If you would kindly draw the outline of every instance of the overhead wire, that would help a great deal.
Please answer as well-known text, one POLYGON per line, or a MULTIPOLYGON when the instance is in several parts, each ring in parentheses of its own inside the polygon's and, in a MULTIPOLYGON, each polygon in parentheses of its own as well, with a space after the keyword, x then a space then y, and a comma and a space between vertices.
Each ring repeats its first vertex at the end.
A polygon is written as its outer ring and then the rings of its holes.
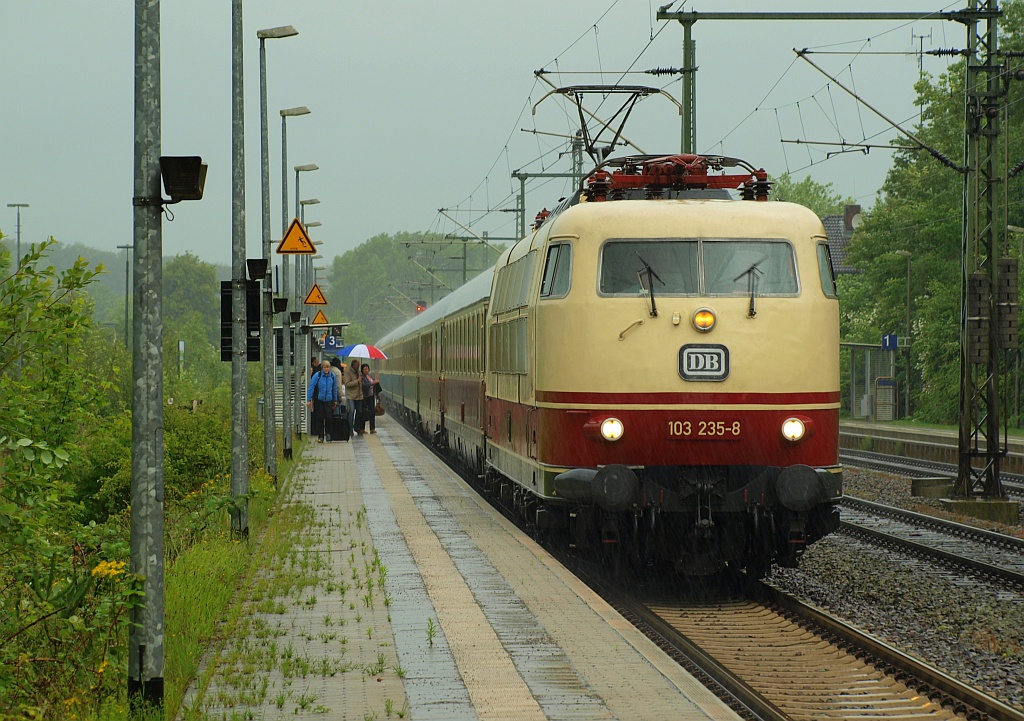
MULTIPOLYGON (((782 138, 783 118, 780 111, 787 107, 795 107, 802 130, 806 136, 806 128, 800 101, 779 105, 773 108, 765 107, 764 103, 770 98, 791 71, 798 58, 794 58, 751 111, 719 139, 715 146, 724 147, 725 141, 747 123, 761 110, 774 110, 778 130, 782 138)), ((503 154, 509 183, 509 193, 492 205, 488 197, 487 207, 493 210, 501 207, 518 194, 512 179, 509 144, 520 124, 527 107, 533 108, 532 92, 523 106, 499 154, 473 192, 475 194, 483 186, 489 190, 489 179, 503 154)), ((599 36, 601 24, 622 0, 613 0, 593 23, 547 63, 554 68, 553 76, 560 79, 561 73, 560 60, 588 36, 593 35, 599 75, 604 78, 603 56, 599 36)), ((853 51, 853 57, 845 69, 853 80, 853 62, 860 56, 874 52, 866 49, 871 46, 872 37, 882 37, 901 30, 913 23, 905 22, 870 37, 815 46, 811 49, 824 51, 828 49, 842 47, 855 43, 860 45, 860 49, 853 51)), ((803 100, 812 100, 841 139, 843 135, 839 114, 829 83, 822 87, 828 94, 831 116, 816 95, 812 94, 803 100)), ((539 162, 544 173, 547 169, 546 159, 556 152, 562 152, 566 145, 564 141, 545 150, 545 141, 535 131, 536 156, 520 166, 521 170, 539 162)), ((617 83, 634 67, 669 24, 664 22, 655 33, 652 20, 649 29, 649 40, 626 70, 619 75, 617 83)), ((578 118, 571 114, 566 103, 560 106, 566 125, 567 135, 573 135, 578 118)), ((859 103, 857 109, 860 134, 865 141, 891 129, 868 135, 859 103)), ((939 11, 924 14, 920 20, 932 18, 958 4, 952 1, 939 11)), ((824 160, 815 160, 808 146, 808 167, 824 160)), ((787 172, 792 172, 787 153, 782 149, 787 172)), ((675 84, 676 80, 668 80, 660 88, 664 90, 675 84)), ((604 97, 598 106, 599 111, 609 96, 604 97)), ((532 128, 536 130, 536 121, 532 120, 532 128)), ((674 0, 665 7, 675 5, 674 0)), ((534 91, 538 88, 535 80, 534 91)), ((481 220, 474 219, 473 224, 481 220)))
MULTIPOLYGON (((858 57, 870 53, 865 49, 871 46, 872 39, 886 36, 903 30, 912 25, 913 21, 906 21, 869 37, 811 46, 807 50, 824 50, 856 44, 860 46, 859 50, 852 51, 853 57, 845 68, 853 81, 853 63, 858 57)), ((711 147, 724 146, 725 140, 746 124, 762 107, 765 102, 775 91, 794 66, 797 58, 794 58, 790 65, 783 71, 757 105, 711 147)), ((939 18, 940 14, 961 4, 957 2, 951 2, 938 10, 923 14, 919 21, 939 18)), ((865 140, 869 138, 866 131, 860 103, 856 103, 856 110, 861 131, 861 135, 865 140)), ((781 120, 778 110, 788 105, 775 106, 776 123, 782 139, 781 120)), ((788 156, 784 148, 783 155, 788 172, 800 172, 788 170, 788 156)), ((829 155, 823 160, 813 162, 802 169, 829 159, 829 155)), ((945 26, 942 24, 943 38, 945 39, 945 26)), ((838 113, 834 111, 834 115, 838 120, 838 113)), ((843 131, 837 130, 841 138, 843 131)), ((889 132, 890 127, 881 132, 889 132)), ((947 60, 947 69, 951 61, 947 60)), ((877 137, 876 134, 869 137, 877 137)))
MULTIPOLYGON (((501 151, 489 168, 483 179, 479 182, 471 193, 470 198, 486 183, 501 157, 505 156, 510 188, 510 192, 499 204, 503 204, 516 195, 515 190, 512 186, 512 170, 508 161, 509 143, 521 123, 523 115, 528 107, 532 109, 532 95, 538 83, 535 79, 533 89, 528 97, 510 131, 501 151)), ((599 66, 601 65, 600 52, 600 45, 597 40, 598 26, 622 0, 614 0, 600 16, 578 37, 546 64, 555 66, 557 75, 559 68, 559 59, 593 32, 597 49, 599 66)), ((540 137, 535 133, 536 142, 538 150, 537 156, 520 167, 528 167, 535 162, 541 162, 543 167, 543 160, 552 153, 552 149, 543 150, 540 137)), ((570 130, 572 119, 567 110, 563 108, 563 113, 570 130)), ((456 208, 466 201, 456 204, 456 208)), ((481 220, 477 218, 474 222, 481 220)))

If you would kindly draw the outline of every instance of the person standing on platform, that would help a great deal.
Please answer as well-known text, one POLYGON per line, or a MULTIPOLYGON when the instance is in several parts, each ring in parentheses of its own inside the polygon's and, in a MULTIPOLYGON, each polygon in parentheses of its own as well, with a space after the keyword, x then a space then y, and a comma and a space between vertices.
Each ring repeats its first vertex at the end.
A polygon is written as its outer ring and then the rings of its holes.
MULTIPOLYGON (((330 370, 334 376, 338 393, 338 406, 333 412, 333 418, 336 419, 336 430, 339 430, 340 423, 340 419, 346 418, 347 414, 347 395, 344 380, 344 371, 346 364, 341 363, 340 359, 336 356, 330 360, 331 367, 330 370)), ((341 435, 332 434, 335 440, 350 440, 344 434, 341 428, 341 435)))
POLYGON ((347 366, 336 356, 330 360, 330 369, 335 378, 339 394, 338 403, 343 406, 346 405, 346 399, 347 397, 344 378, 344 371, 347 366))
POLYGON ((372 434, 376 434, 375 423, 376 414, 375 409, 375 399, 374 386, 376 382, 375 378, 370 374, 370 369, 368 364, 363 364, 361 367, 360 383, 363 397, 361 402, 363 411, 362 417, 359 421, 360 429, 360 433, 365 432, 365 426, 367 421, 369 421, 370 430, 368 431, 372 434))
MULTIPOLYGON (((338 391, 334 375, 331 371, 329 361, 322 361, 321 370, 314 374, 307 388, 307 406, 312 409, 312 427, 310 432, 317 434, 319 444, 325 441, 327 420, 331 415, 337 404, 338 396, 338 391)), ((330 440, 329 435, 326 440, 330 440)))
POLYGON ((352 429, 353 436, 361 435, 358 429, 357 420, 361 415, 362 411, 361 407, 363 395, 359 371, 358 359, 350 358, 348 366, 344 372, 345 384, 347 396, 350 425, 352 429))

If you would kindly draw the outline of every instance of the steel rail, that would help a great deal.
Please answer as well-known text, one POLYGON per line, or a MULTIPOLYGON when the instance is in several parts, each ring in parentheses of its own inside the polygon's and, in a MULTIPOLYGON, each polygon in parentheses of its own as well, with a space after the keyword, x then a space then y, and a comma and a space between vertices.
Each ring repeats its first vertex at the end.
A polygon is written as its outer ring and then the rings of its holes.
POLYGON ((963 537, 981 539, 988 543, 1024 553, 1024 539, 957 522, 850 496, 846 496, 843 500, 843 504, 866 511, 932 527, 963 537))
POLYGON ((947 697, 951 702, 961 702, 997 721, 1024 721, 1024 713, 973 687, 958 680, 936 668, 902 652, 880 640, 874 638, 814 607, 764 582, 751 583, 751 594, 760 594, 764 600, 814 624, 850 645, 866 651, 879 660, 924 682, 947 697))

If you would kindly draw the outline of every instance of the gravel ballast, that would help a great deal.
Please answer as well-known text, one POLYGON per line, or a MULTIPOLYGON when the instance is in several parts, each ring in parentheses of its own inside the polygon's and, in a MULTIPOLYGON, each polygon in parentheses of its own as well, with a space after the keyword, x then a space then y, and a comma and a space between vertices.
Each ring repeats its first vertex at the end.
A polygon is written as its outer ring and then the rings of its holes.
MULTIPOLYGON (((984 581, 945 569, 937 565, 870 545, 839 532, 808 547, 798 569, 774 568, 768 581, 852 623, 879 638, 1012 705, 1024 708, 1024 594, 995 587, 984 581)), ((909 480, 847 468, 843 474, 846 494, 921 512, 930 512, 949 517, 934 510, 936 505, 909 495, 909 480)), ((1021 527, 998 529, 1021 536, 1021 527)))

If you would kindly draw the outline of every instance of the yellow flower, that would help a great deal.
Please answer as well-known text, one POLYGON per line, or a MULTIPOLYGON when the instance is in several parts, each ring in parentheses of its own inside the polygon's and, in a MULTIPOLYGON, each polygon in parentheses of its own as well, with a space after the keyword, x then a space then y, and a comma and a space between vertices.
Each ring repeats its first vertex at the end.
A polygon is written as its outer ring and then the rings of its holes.
POLYGON ((115 578, 125 572, 125 563, 122 561, 103 561, 96 566, 91 572, 92 576, 97 576, 101 578, 115 578))

